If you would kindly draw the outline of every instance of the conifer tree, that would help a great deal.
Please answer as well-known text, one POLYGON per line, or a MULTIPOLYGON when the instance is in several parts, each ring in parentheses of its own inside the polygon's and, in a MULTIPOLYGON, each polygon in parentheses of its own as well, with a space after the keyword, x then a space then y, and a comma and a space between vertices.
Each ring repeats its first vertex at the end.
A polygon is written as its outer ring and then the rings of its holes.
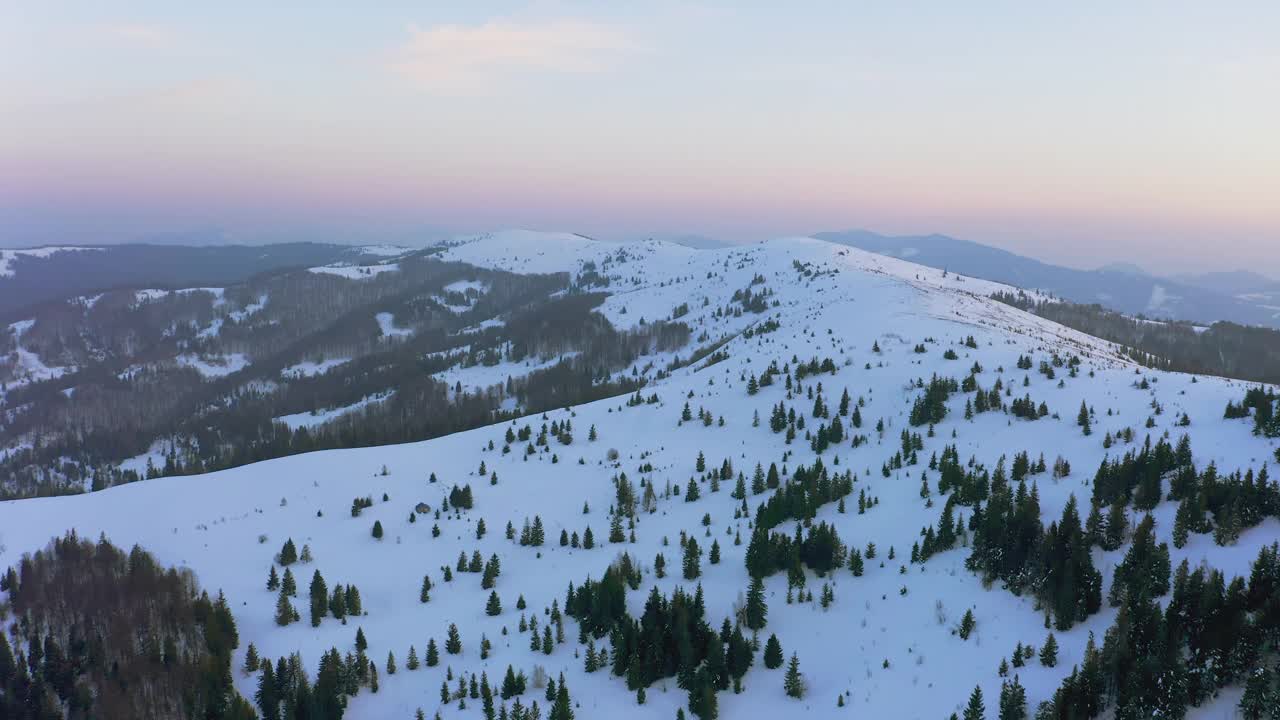
POLYGON ((1056 667, 1057 661, 1058 645, 1054 634, 1050 632, 1047 637, 1042 646, 1039 655, 1040 664, 1046 667, 1056 667))
POLYGON ((764 663, 766 668, 771 669, 775 669, 781 666, 783 662, 783 652, 780 643, 777 638, 776 634, 771 634, 766 643, 764 654, 764 663))
POLYGON ((322 618, 327 614, 329 596, 326 584, 317 568, 313 574, 313 578, 310 585, 310 619, 313 627, 319 626, 322 618))
POLYGON ((970 698, 963 715, 963 720, 985 720, 985 705, 982 692, 980 686, 975 686, 974 691, 971 693, 970 698))
POLYGON ((286 626, 299 618, 298 613, 290 601, 287 593, 282 588, 278 597, 275 618, 276 624, 280 626, 286 626))
POLYGON ((690 537, 685 544, 683 562, 683 577, 687 580, 696 580, 700 575, 700 563, 701 551, 695 538, 690 537))
POLYGON ((1027 716, 1025 688, 1021 684, 1019 679, 1015 676, 1014 680, 1003 682, 1001 689, 998 716, 999 720, 1026 720, 1027 716))
POLYGON ((284 544, 279 554, 278 560, 281 565, 286 567, 296 562, 298 558, 296 548, 291 538, 288 538, 284 544))
POLYGON ((496 616, 501 614, 502 610, 501 603, 496 591, 491 591, 485 609, 486 615, 491 616, 496 616))
POLYGON ((548 720, 574 720, 574 714, 563 674, 562 672, 556 685, 556 690, 554 700, 548 715, 548 720))
POLYGON ((284 594, 290 597, 296 597, 296 581, 290 569, 286 568, 281 585, 281 589, 284 594))
POLYGON ((745 623, 750 630, 759 630, 765 627, 767 620, 768 609, 765 601, 763 580, 759 577, 752 576, 746 598, 745 613, 745 623))
POLYGON ((1269 711, 1271 719, 1280 716, 1280 688, 1273 688, 1273 673, 1265 665, 1253 670, 1246 682, 1245 691, 1239 703, 1239 709, 1245 720, 1265 720, 1269 711))
MULTIPOLYGON (((258 671, 261 665, 261 659, 254 644, 250 642, 247 647, 243 671, 248 674, 258 671)), ((0 675, 2 675, 7 663, 0 657, 0 675)), ((6 647, 0 649, 0 655, 4 655, 7 649, 7 641, 1 639, 0 642, 6 642, 6 647)))
POLYGON ((416 648, 411 644, 406 663, 406 668, 411 671, 418 669, 420 666, 419 660, 416 652, 416 648))
POLYGON ((379 520, 375 520, 371 533, 374 539, 381 540, 383 536, 383 529, 379 520))
POLYGON ((427 667, 434 667, 438 665, 439 659, 438 650, 434 638, 430 638, 427 647, 425 655, 425 663, 427 667))
POLYGON ((431 583, 429 575, 424 575, 419 598, 421 603, 425 603, 429 602, 430 598, 431 583))
POLYGON ((456 655, 460 653, 462 649, 462 645, 456 624, 451 623, 449 627, 445 648, 447 653, 456 655))
POLYGON ((794 698, 799 698, 803 697, 804 691, 804 686, 803 679, 800 673, 797 654, 793 653, 787 670, 784 679, 784 690, 787 695, 794 698))

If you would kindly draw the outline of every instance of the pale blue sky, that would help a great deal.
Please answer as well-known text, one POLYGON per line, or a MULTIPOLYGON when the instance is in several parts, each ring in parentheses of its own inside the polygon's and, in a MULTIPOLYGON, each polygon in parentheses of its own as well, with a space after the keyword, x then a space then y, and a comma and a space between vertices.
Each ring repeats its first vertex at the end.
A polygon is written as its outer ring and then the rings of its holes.
POLYGON ((121 241, 162 234, 219 232, 234 240, 414 238, 436 227, 459 231, 514 226, 572 230, 610 237, 696 233, 740 241, 853 226, 900 233, 944 232, 1083 267, 1126 258, 1160 269, 1247 266, 1280 275, 1280 6, 1273 2, 989 3, 306 3, 49 2, 0 3, 0 244, 121 241))

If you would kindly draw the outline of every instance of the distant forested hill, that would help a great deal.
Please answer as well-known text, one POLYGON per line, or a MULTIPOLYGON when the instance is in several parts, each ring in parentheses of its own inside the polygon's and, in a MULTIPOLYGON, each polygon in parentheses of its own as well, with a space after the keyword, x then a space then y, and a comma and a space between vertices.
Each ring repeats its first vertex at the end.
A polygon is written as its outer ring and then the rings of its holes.
POLYGON ((257 274, 287 268, 325 265, 359 252, 350 246, 313 243, 291 243, 265 246, 174 246, 137 244, 95 247, 91 250, 61 251, 38 249, 31 251, 0 250, 6 272, 0 272, 0 318, 10 318, 15 313, 47 301, 123 287, 145 287, 171 288, 240 283, 257 274))

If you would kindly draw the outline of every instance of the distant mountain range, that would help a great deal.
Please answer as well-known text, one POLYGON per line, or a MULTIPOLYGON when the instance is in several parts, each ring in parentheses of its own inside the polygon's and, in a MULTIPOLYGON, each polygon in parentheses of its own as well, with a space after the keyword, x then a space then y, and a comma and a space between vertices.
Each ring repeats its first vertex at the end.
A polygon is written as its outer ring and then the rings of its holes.
POLYGON ((1159 319, 1176 319, 1208 324, 1219 321, 1280 328, 1280 283, 1252 272, 1218 272, 1167 278, 1150 275, 1137 266, 1126 263, 1109 265, 1095 270, 1082 270, 1053 265, 986 245, 937 234, 918 236, 888 236, 864 230, 815 233, 816 238, 971 276, 1047 292, 1072 302, 1103 305, 1119 312, 1159 319))

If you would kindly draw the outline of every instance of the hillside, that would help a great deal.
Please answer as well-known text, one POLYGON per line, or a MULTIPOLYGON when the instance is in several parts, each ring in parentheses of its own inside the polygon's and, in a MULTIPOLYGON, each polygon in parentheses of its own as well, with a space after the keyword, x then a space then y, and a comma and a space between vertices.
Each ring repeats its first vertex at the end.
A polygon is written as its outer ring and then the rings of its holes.
MULTIPOLYGON (((1133 580, 1161 562, 1141 520, 1149 513, 1172 568, 1208 566, 1249 581, 1256 557, 1280 538, 1280 487, 1261 473, 1280 460, 1266 417, 1276 400, 1243 382, 1141 369, 1116 346, 992 300, 1012 287, 805 237, 703 251, 659 241, 608 245, 575 235, 516 231, 468 237, 420 261, 468 302, 446 335, 488 319, 515 333, 513 303, 472 312, 489 288, 527 283, 537 309, 555 315, 557 301, 592 298, 582 312, 602 333, 489 364, 451 361, 420 367, 457 402, 567 354, 604 359, 603 343, 644 339, 642 350, 576 366, 605 397, 556 404, 551 395, 541 412, 418 442, 304 453, 209 473, 136 482, 87 494, 0 502, 0 569, 69 530, 127 548, 135 543, 226 594, 241 638, 232 660, 235 685, 252 703, 263 673, 242 671, 248 645, 270 660, 297 652, 318 689, 321 657, 330 650, 376 664, 376 686, 366 674, 345 710, 351 718, 485 717, 477 695, 441 700, 473 673, 499 688, 509 666, 530 678, 520 703, 552 709, 538 678, 562 679, 581 718, 707 716, 757 718, 785 716, 941 718, 961 713, 978 685, 994 718, 1003 683, 1017 677, 1032 715, 1084 661, 1091 634, 1100 650, 1113 623, 1140 658, 1135 631, 1186 591, 1133 580), (313 626, 307 592, 317 570, 328 585, 358 586, 363 614, 339 620, 323 601, 313 626), (762 625, 745 599, 753 576, 761 577, 767 613, 749 669, 736 673, 734 624, 762 625), (772 635, 803 674, 803 698, 784 694, 785 667, 766 668, 763 650, 772 635), (296 579, 298 622, 277 624, 278 595, 266 583, 287 570, 296 579), (1029 657, 1002 677, 997 670, 1019 644, 1041 650, 1051 627, 1059 650, 1051 667, 1029 657), (588 579, 599 582, 609 592, 575 602, 560 639, 540 640, 588 579), (1202 519, 1175 544, 1175 517, 1183 506, 1199 509, 1202 519), (703 629, 662 632, 705 607, 703 629), (688 330, 680 340, 662 344, 652 332, 678 323, 688 330), (608 647, 607 666, 588 673, 587 653, 608 647), (278 564, 285 541, 310 560, 278 564), (639 623, 633 636, 616 623, 624 609, 639 623), (1254 406, 1227 420, 1223 409, 1246 399, 1254 406), (462 645, 456 655, 445 647, 451 623, 462 645), (1101 524, 1070 534, 1094 509, 1101 524), (477 571, 497 560, 491 590, 477 571), (1086 572, 1088 566, 1101 573, 1091 601, 1086 572), (439 665, 425 664, 428 642, 438 646, 439 665), (536 618, 538 650, 523 625, 536 618), (411 647, 424 666, 407 668, 411 647)), ((1234 710, 1257 656, 1216 664, 1212 681, 1196 675, 1192 718, 1222 717, 1234 710)), ((334 371, 328 354, 273 357, 273 383, 334 371)), ((1248 604, 1259 633, 1280 633, 1280 613, 1266 592, 1248 604)), ((1150 683, 1113 691, 1127 702, 1172 702, 1159 674, 1150 683)), ((399 258, 400 269, 327 286, 346 293, 353 282, 390 283, 411 261, 399 258)), ((389 305, 375 339, 395 334, 405 316, 389 305)), ((544 326, 522 323, 534 337, 495 335, 494 345, 535 341, 544 326)), ((505 406, 514 416, 533 404, 527 398, 505 406)), ((366 302, 351 309, 376 322, 366 302)), ((397 405, 405 418, 426 410, 397 405)), ((397 301, 423 292, 405 286, 397 301)))
POLYGON ((1195 277, 1163 278, 1147 274, 1131 264, 1115 264, 1096 270, 1082 270, 1054 265, 982 244, 938 234, 922 236, 887 236, 863 230, 817 233, 814 237, 939 268, 1026 288, 1040 290, 1077 303, 1102 305, 1117 312, 1151 318, 1179 320, 1209 324, 1220 321, 1274 328, 1280 327, 1280 304, 1275 300, 1275 287, 1261 287, 1236 275, 1195 277))
POLYGON ((116 289, 137 287, 174 288, 223 285, 243 282, 256 275, 283 269, 321 265, 360 256, 360 250, 348 246, 313 243, 285 243, 267 246, 226 245, 222 246, 183 246, 132 244, 101 246, 46 247, 26 249, 0 249, 0 318, 20 319, 13 316, 45 303, 80 294, 93 294, 116 289))

